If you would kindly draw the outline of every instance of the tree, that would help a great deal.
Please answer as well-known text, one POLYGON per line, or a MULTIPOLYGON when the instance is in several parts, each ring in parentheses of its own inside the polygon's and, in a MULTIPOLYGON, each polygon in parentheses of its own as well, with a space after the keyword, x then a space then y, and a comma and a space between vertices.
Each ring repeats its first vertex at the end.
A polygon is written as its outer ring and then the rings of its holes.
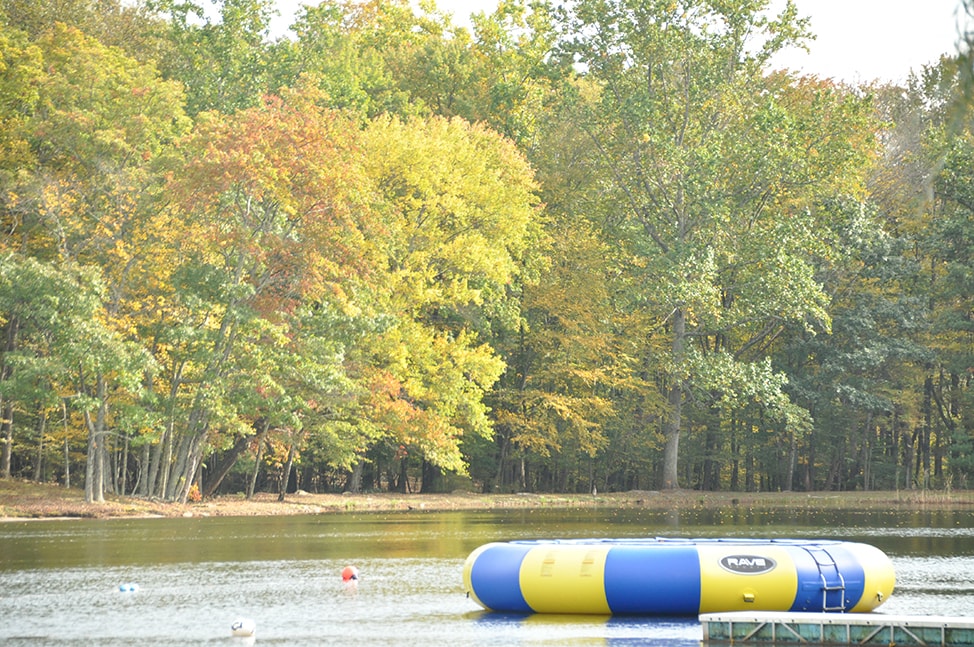
POLYGON ((837 188, 830 178, 845 177, 854 189, 868 148, 861 145, 866 104, 822 84, 794 85, 788 76, 762 76, 771 54, 806 37, 805 24, 790 2, 777 17, 766 17, 767 2, 583 0, 572 4, 564 26, 565 51, 585 70, 575 92, 579 133, 595 141, 601 173, 612 188, 614 236, 633 255, 632 271, 643 277, 643 307, 650 309, 669 341, 665 356, 660 359, 660 387, 669 405, 661 430, 665 439, 661 485, 671 489, 679 486, 677 463, 684 401, 691 394, 713 393, 732 407, 736 393, 750 393, 796 425, 803 414, 781 403, 781 379, 771 374, 759 351, 791 320, 813 329, 828 331, 827 297, 815 279, 811 263, 812 253, 827 254, 818 237, 814 196, 837 188), (755 393, 753 378, 767 387, 755 393))
POLYGON ((387 117, 375 119, 366 130, 368 172, 378 190, 384 231, 382 250, 389 271, 379 299, 393 320, 377 337, 368 362, 373 369, 373 414, 400 444, 418 446, 426 460, 443 469, 465 472, 459 442, 462 434, 491 435, 491 425, 483 399, 503 370, 503 363, 487 342, 494 330, 516 325, 518 317, 516 295, 520 283, 531 278, 533 247, 540 233, 533 176, 528 164, 512 144, 484 126, 472 125, 458 118, 400 119, 387 117))
MULTIPOLYGON (((317 302, 348 312, 354 311, 354 285, 372 267, 365 235, 371 210, 357 199, 356 129, 347 118, 316 106, 316 93, 296 90, 282 97, 267 97, 262 105, 227 116, 214 113, 201 114, 192 140, 187 144, 188 162, 169 187, 183 232, 180 263, 173 274, 171 301, 175 306, 162 324, 171 330, 159 333, 168 383, 167 426, 160 447, 158 484, 168 498, 184 500, 211 445, 213 430, 232 438, 242 433, 253 433, 254 416, 244 416, 241 405, 252 401, 261 385, 244 386, 256 365, 267 376, 266 395, 276 394, 279 408, 271 421, 300 412, 299 393, 281 392, 288 369, 278 363, 291 355, 274 351, 278 344, 297 344, 292 327, 295 314, 317 302)), ((300 357, 289 363, 294 371, 300 357)))
MULTIPOLYGON (((0 179, 4 186, 10 186, 18 173, 23 173, 33 165, 34 159, 29 140, 28 117, 35 110, 38 99, 38 89, 42 76, 42 57, 40 49, 31 44, 24 32, 0 26, 0 94, 4 99, 0 106, 0 179)), ((11 224, 4 208, 4 229, 9 232, 11 224)))
POLYGON ((106 445, 109 425, 121 430, 127 423, 119 417, 110 421, 110 404, 138 391, 138 381, 148 357, 133 344, 120 338, 105 322, 102 289, 95 270, 60 270, 32 259, 10 255, 0 265, 0 311, 12 336, 8 337, 0 359, 0 404, 4 411, 4 428, 3 476, 9 479, 14 403, 41 410, 57 406, 59 398, 70 397, 74 407, 83 412, 88 430, 87 473, 85 481, 85 497, 88 502, 103 502, 105 486, 109 483, 106 470, 106 445), (9 325, 12 320, 17 322, 16 329, 9 325))
MULTIPOLYGON (((969 418, 971 353, 969 343, 971 324, 970 274, 972 265, 971 240, 972 181, 969 165, 974 158, 968 83, 969 52, 956 59, 947 58, 913 76, 901 103, 913 108, 910 133, 915 136, 902 166, 914 170, 918 196, 897 212, 897 225, 923 270, 923 277, 918 286, 931 322, 931 334, 927 342, 937 357, 926 364, 926 374, 916 388, 920 394, 922 424, 918 425, 915 468, 917 483, 926 487, 929 481, 924 477, 945 478, 944 459, 954 466, 953 474, 962 484, 971 477, 970 461, 964 456, 971 445, 972 427, 969 418)), ((895 131, 901 140, 905 128, 895 131)))
POLYGON ((789 376, 788 391, 795 402, 808 409, 815 418, 814 428, 802 442, 802 461, 797 480, 805 489, 893 488, 905 486, 909 480, 897 470, 903 438, 919 421, 914 399, 909 395, 924 365, 932 359, 931 351, 924 346, 928 322, 924 296, 915 292, 921 266, 908 252, 909 241, 885 229, 886 224, 873 204, 838 200, 828 206, 836 215, 833 226, 836 254, 816 273, 832 298, 830 312, 834 323, 829 337, 809 335, 801 330, 789 330, 775 351, 776 362, 789 376), (818 466, 825 467, 822 474, 815 473, 818 466))
POLYGON ((1 0, 0 5, 0 15, 4 16, 6 25, 22 31, 32 40, 55 28, 58 23, 74 28, 106 46, 120 49, 130 58, 145 63, 157 60, 168 47, 158 34, 163 24, 146 3, 139 0, 131 2, 115 0, 52 0, 48 2, 35 2, 31 0, 1 0))
POLYGON ((331 106, 352 111, 364 117, 375 117, 385 113, 400 115, 458 114, 452 100, 459 95, 467 78, 465 62, 469 37, 464 30, 454 30, 443 16, 422 11, 418 15, 408 0, 371 0, 364 2, 349 0, 327 0, 314 7, 305 7, 292 27, 296 40, 278 43, 273 49, 271 72, 272 83, 277 86, 295 85, 302 76, 313 76, 331 106))
MULTIPOLYGON (((31 46, 43 63, 30 86, 31 102, 20 105, 19 135, 29 146, 17 171, 5 176, 3 250, 42 260, 69 275, 79 272, 96 276, 99 287, 91 298, 104 299, 101 310, 91 316, 90 328, 78 335, 81 346, 62 344, 58 360, 75 376, 74 392, 81 394, 74 402, 87 414, 91 447, 86 495, 100 501, 104 487, 114 487, 103 471, 109 423, 124 428, 128 424, 107 408, 110 401, 125 402, 123 392, 136 393, 130 372, 146 364, 146 354, 138 350, 130 314, 123 306, 146 275, 154 223, 162 178, 153 171, 154 160, 186 127, 180 107, 182 96, 176 84, 161 82, 153 68, 125 57, 120 50, 107 48, 73 28, 57 23, 51 30, 41 32, 31 46)), ((15 339, 19 318, 7 319, 8 339, 15 339)))
MULTIPOLYGON (((183 96, 176 84, 162 81, 151 66, 138 64, 115 49, 107 48, 73 28, 60 25, 40 36, 33 45, 42 58, 45 72, 34 84, 35 97, 23 127, 31 145, 32 164, 23 166, 12 180, 5 197, 6 215, 11 224, 5 246, 45 258, 58 258, 66 262, 101 264, 119 275, 132 266, 133 229, 143 225, 159 209, 154 203, 161 181, 151 165, 189 126, 181 111, 183 96)), ((117 275, 111 286, 115 296, 127 279, 117 275)))
POLYGON ((160 70, 166 78, 179 81, 187 88, 187 113, 192 116, 207 110, 217 110, 228 113, 258 105, 263 94, 276 89, 268 86, 267 72, 270 44, 266 41, 273 6, 268 0, 220 0, 218 21, 193 1, 155 0, 149 4, 156 11, 169 17, 162 36, 171 46, 164 49, 158 62, 160 70))
POLYGON ((454 102, 464 108, 458 114, 472 121, 485 121, 499 132, 517 142, 534 164, 537 157, 544 154, 540 149, 543 134, 553 111, 558 111, 559 101, 558 85, 573 74, 569 62, 556 56, 558 34, 552 9, 549 2, 506 0, 498 3, 492 15, 478 14, 472 17, 474 34, 471 42, 467 78, 460 79, 461 97, 454 102))

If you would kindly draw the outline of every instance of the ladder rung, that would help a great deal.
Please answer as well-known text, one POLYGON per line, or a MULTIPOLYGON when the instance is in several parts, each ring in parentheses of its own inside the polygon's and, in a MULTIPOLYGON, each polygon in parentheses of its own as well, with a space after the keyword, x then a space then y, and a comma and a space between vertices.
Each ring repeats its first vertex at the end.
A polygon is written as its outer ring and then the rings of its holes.
POLYGON ((820 575, 822 595, 822 610, 826 612, 836 611, 845 612, 844 590, 846 589, 844 579, 833 557, 827 550, 819 548, 806 548, 807 552, 812 556, 820 575), (835 593, 841 593, 836 601, 835 593))

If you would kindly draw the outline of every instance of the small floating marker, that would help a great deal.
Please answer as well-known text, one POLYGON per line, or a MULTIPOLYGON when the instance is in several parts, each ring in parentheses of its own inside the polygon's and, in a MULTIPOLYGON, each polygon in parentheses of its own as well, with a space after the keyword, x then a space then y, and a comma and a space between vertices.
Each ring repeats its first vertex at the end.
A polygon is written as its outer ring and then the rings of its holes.
POLYGON ((342 569, 341 573, 344 591, 346 595, 357 595, 358 590, 359 574, 357 567, 349 565, 342 569))
POLYGON ((246 618, 237 618, 231 625, 231 635, 238 637, 250 637, 255 635, 255 623, 252 619, 246 618))
POLYGON ((121 592, 137 592, 140 588, 137 583, 124 583, 119 585, 118 590, 121 592))

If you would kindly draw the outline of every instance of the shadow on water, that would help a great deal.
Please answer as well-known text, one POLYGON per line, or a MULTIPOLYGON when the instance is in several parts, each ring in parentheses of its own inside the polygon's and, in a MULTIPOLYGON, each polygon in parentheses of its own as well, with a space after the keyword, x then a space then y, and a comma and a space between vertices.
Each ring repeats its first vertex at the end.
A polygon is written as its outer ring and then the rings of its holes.
POLYGON ((587 640, 605 641, 599 644, 619 646, 699 647, 702 639, 701 627, 696 617, 682 618, 668 618, 539 614, 509 614, 482 611, 469 613, 464 616, 485 629, 492 636, 509 636, 516 642, 517 635, 532 634, 545 636, 549 644, 570 644, 574 641, 587 640))

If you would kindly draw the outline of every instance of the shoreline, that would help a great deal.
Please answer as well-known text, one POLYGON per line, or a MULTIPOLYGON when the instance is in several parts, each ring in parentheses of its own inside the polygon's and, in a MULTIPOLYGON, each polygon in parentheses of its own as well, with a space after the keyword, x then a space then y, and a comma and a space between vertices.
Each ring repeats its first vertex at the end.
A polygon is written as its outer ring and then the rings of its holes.
POLYGON ((974 509, 974 491, 923 491, 919 490, 856 492, 786 492, 774 493, 704 492, 692 490, 655 491, 634 491, 593 495, 540 493, 484 494, 461 492, 438 494, 408 494, 383 492, 354 494, 317 494, 302 492, 288 494, 281 503, 277 494, 259 493, 249 500, 240 495, 226 495, 196 503, 179 504, 127 496, 106 496, 105 503, 85 504, 82 490, 16 480, 0 481, 0 522, 52 519, 169 518, 178 517, 310 515, 352 513, 519 509, 639 508, 653 510, 710 509, 811 510, 941 510, 974 509))

